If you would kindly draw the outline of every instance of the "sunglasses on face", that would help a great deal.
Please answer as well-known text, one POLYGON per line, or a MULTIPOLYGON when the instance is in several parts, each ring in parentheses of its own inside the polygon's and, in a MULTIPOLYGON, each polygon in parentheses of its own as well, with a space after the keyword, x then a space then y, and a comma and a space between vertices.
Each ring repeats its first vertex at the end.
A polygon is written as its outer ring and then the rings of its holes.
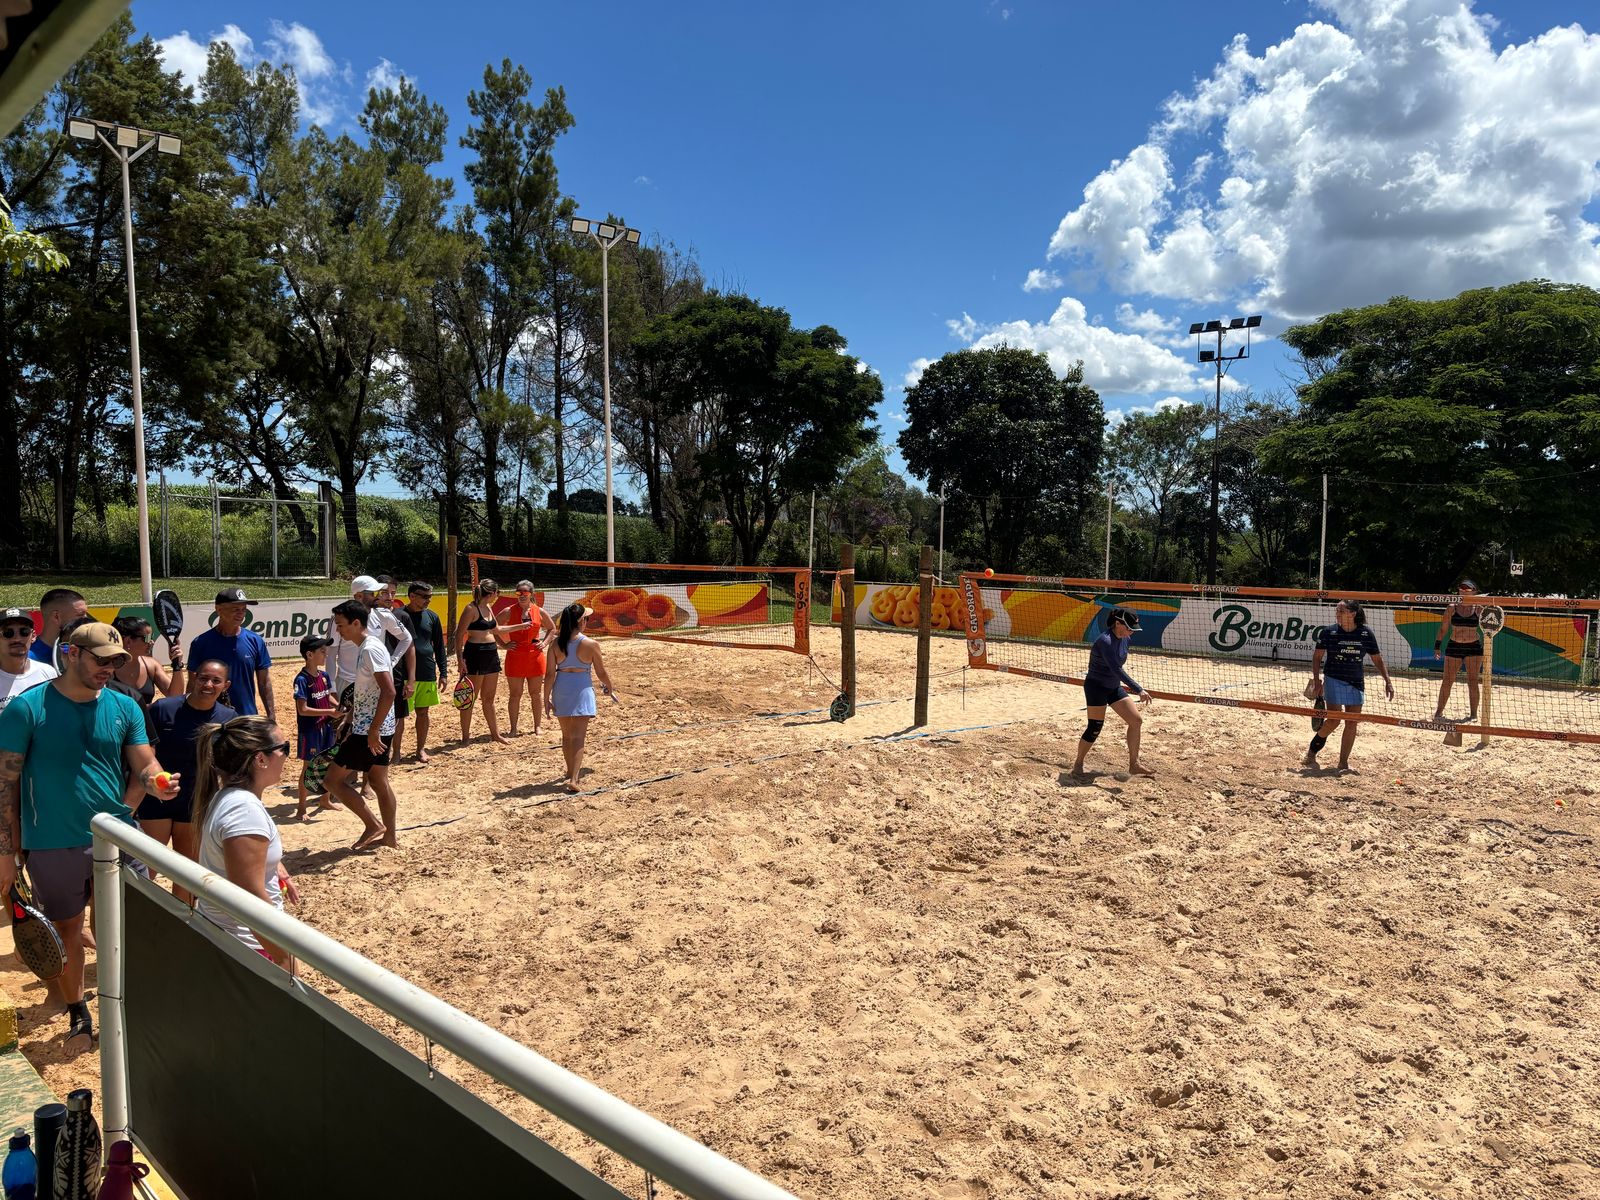
POLYGON ((533 592, 529 590, 518 589, 517 596, 532 596, 533 592))
POLYGON ((131 660, 131 656, 123 653, 115 656, 105 657, 91 656, 91 660, 97 669, 104 669, 117 670, 128 664, 131 660))
POLYGON ((262 751, 262 753, 269 756, 280 752, 287 756, 291 748, 289 741, 283 741, 262 751))
POLYGON ((0 629, 0 639, 9 640, 28 638, 33 635, 35 629, 30 625, 25 626, 16 626, 0 629))

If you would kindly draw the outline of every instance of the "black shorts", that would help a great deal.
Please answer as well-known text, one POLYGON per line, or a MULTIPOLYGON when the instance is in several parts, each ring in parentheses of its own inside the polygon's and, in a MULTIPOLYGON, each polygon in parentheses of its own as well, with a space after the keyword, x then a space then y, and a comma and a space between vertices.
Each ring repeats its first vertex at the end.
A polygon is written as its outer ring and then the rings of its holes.
POLYGON ((351 732, 341 742, 333 757, 334 764, 351 771, 364 771, 376 767, 386 767, 391 759, 391 738, 382 739, 382 752, 375 755, 370 748, 367 734, 351 732))
POLYGON ((1482 642, 1475 640, 1468 642, 1448 641, 1443 644, 1443 657, 1463 659, 1481 657, 1483 653, 1482 642))
POLYGON ((1110 706, 1127 697, 1128 693, 1120 684, 1114 688, 1092 681, 1086 681, 1083 685, 1087 707, 1110 706))
POLYGON ((499 674, 501 670, 499 651, 494 643, 475 643, 469 641, 464 647, 463 656, 468 674, 474 676, 499 674))
POLYGON ((409 699, 405 694, 406 682, 403 678, 396 676, 394 680, 396 689, 395 697, 392 709, 394 717, 398 720, 405 720, 410 714, 411 708, 409 699))
POLYGON ((173 822, 190 823, 192 814, 192 801, 184 798, 165 801, 153 795, 147 794, 140 803, 135 811, 135 820, 142 821, 168 820, 173 822))

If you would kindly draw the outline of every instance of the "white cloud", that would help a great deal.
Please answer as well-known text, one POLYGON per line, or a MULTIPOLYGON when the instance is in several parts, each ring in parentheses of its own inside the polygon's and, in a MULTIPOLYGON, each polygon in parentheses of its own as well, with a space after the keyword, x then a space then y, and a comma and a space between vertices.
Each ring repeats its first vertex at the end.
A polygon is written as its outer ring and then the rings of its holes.
POLYGON ((1177 396, 1168 396, 1149 405, 1129 405, 1119 408, 1106 410, 1107 425, 1115 427, 1132 414, 1151 415, 1156 413, 1189 406, 1201 402, 1188 400, 1177 396))
POLYGON ((888 420, 895 424, 904 425, 908 424, 909 420, 906 414, 902 411, 891 411, 886 414, 888 420))
POLYGON ((917 358, 910 366, 902 381, 903 387, 908 389, 916 385, 927 368, 935 361, 930 358, 917 358))
POLYGON ((286 24, 274 19, 269 25, 269 37, 266 43, 269 55, 274 61, 288 62, 302 81, 316 80, 334 73, 336 64, 326 51, 319 36, 311 29, 297 22, 286 24))
POLYGON ((1473 11, 1471 0, 1316 0, 1332 20, 1311 22, 1255 56, 1242 36, 1232 41, 1207 79, 1170 100, 1149 138, 1091 180, 1050 241, 1048 257, 1089 266, 1122 292, 1198 301, 1238 301, 1295 318, 1403 294, 1430 298, 1536 276, 1600 285, 1600 226, 1583 216, 1600 192, 1600 37, 1572 24, 1495 51, 1492 18, 1473 11))
MULTIPOLYGON (((1161 390, 1192 390, 1198 386, 1189 363, 1139 333, 1121 332, 1090 322, 1084 305, 1074 297, 1064 297, 1047 320, 1035 323, 1019 320, 984 327, 965 314, 960 322, 949 322, 952 332, 978 350, 1003 344, 1043 351, 1058 374, 1065 373, 1077 360, 1083 360, 1085 381, 1102 393, 1148 393, 1161 390)), ((919 378, 928 361, 919 359, 912 369, 919 378)))
POLYGON ((1036 268, 1030 270, 1022 286, 1025 292, 1033 292, 1055 290, 1063 286, 1064 282, 1061 276, 1052 270, 1036 268))
POLYGON ((186 30, 157 41, 166 69, 177 72, 183 76, 184 82, 192 86, 198 86, 206 68, 209 45, 220 42, 231 45, 240 63, 251 63, 254 58, 254 42, 238 25, 230 23, 203 42, 196 39, 186 30))
POLYGON ((385 57, 380 57, 379 62, 366 73, 364 88, 364 92, 391 90, 397 89, 404 73, 398 66, 385 57))
POLYGON ((654 186, 651 179, 648 175, 640 175, 635 177, 633 181, 636 186, 650 187, 654 186))

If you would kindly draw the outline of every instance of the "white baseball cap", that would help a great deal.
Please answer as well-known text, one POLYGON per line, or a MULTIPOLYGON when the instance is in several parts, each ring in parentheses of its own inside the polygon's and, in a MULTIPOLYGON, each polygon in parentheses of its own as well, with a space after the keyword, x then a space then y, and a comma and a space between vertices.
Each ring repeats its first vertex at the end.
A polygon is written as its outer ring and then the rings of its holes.
POLYGON ((355 596, 367 592, 376 593, 380 591, 382 586, 376 578, 368 575, 362 575, 354 578, 351 582, 351 595, 355 596))

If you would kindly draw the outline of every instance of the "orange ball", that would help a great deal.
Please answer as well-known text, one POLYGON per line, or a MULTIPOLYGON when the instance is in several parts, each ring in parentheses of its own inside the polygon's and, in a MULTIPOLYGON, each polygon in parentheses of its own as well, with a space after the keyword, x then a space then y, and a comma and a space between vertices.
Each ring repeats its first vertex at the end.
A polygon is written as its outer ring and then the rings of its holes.
POLYGON ((168 790, 172 785, 172 777, 170 773, 163 771, 157 773, 153 779, 154 785, 160 790, 168 790))
POLYGON ((987 579, 987 577, 993 577, 994 573, 993 568, 986 568, 984 571, 984 575, 987 579))

